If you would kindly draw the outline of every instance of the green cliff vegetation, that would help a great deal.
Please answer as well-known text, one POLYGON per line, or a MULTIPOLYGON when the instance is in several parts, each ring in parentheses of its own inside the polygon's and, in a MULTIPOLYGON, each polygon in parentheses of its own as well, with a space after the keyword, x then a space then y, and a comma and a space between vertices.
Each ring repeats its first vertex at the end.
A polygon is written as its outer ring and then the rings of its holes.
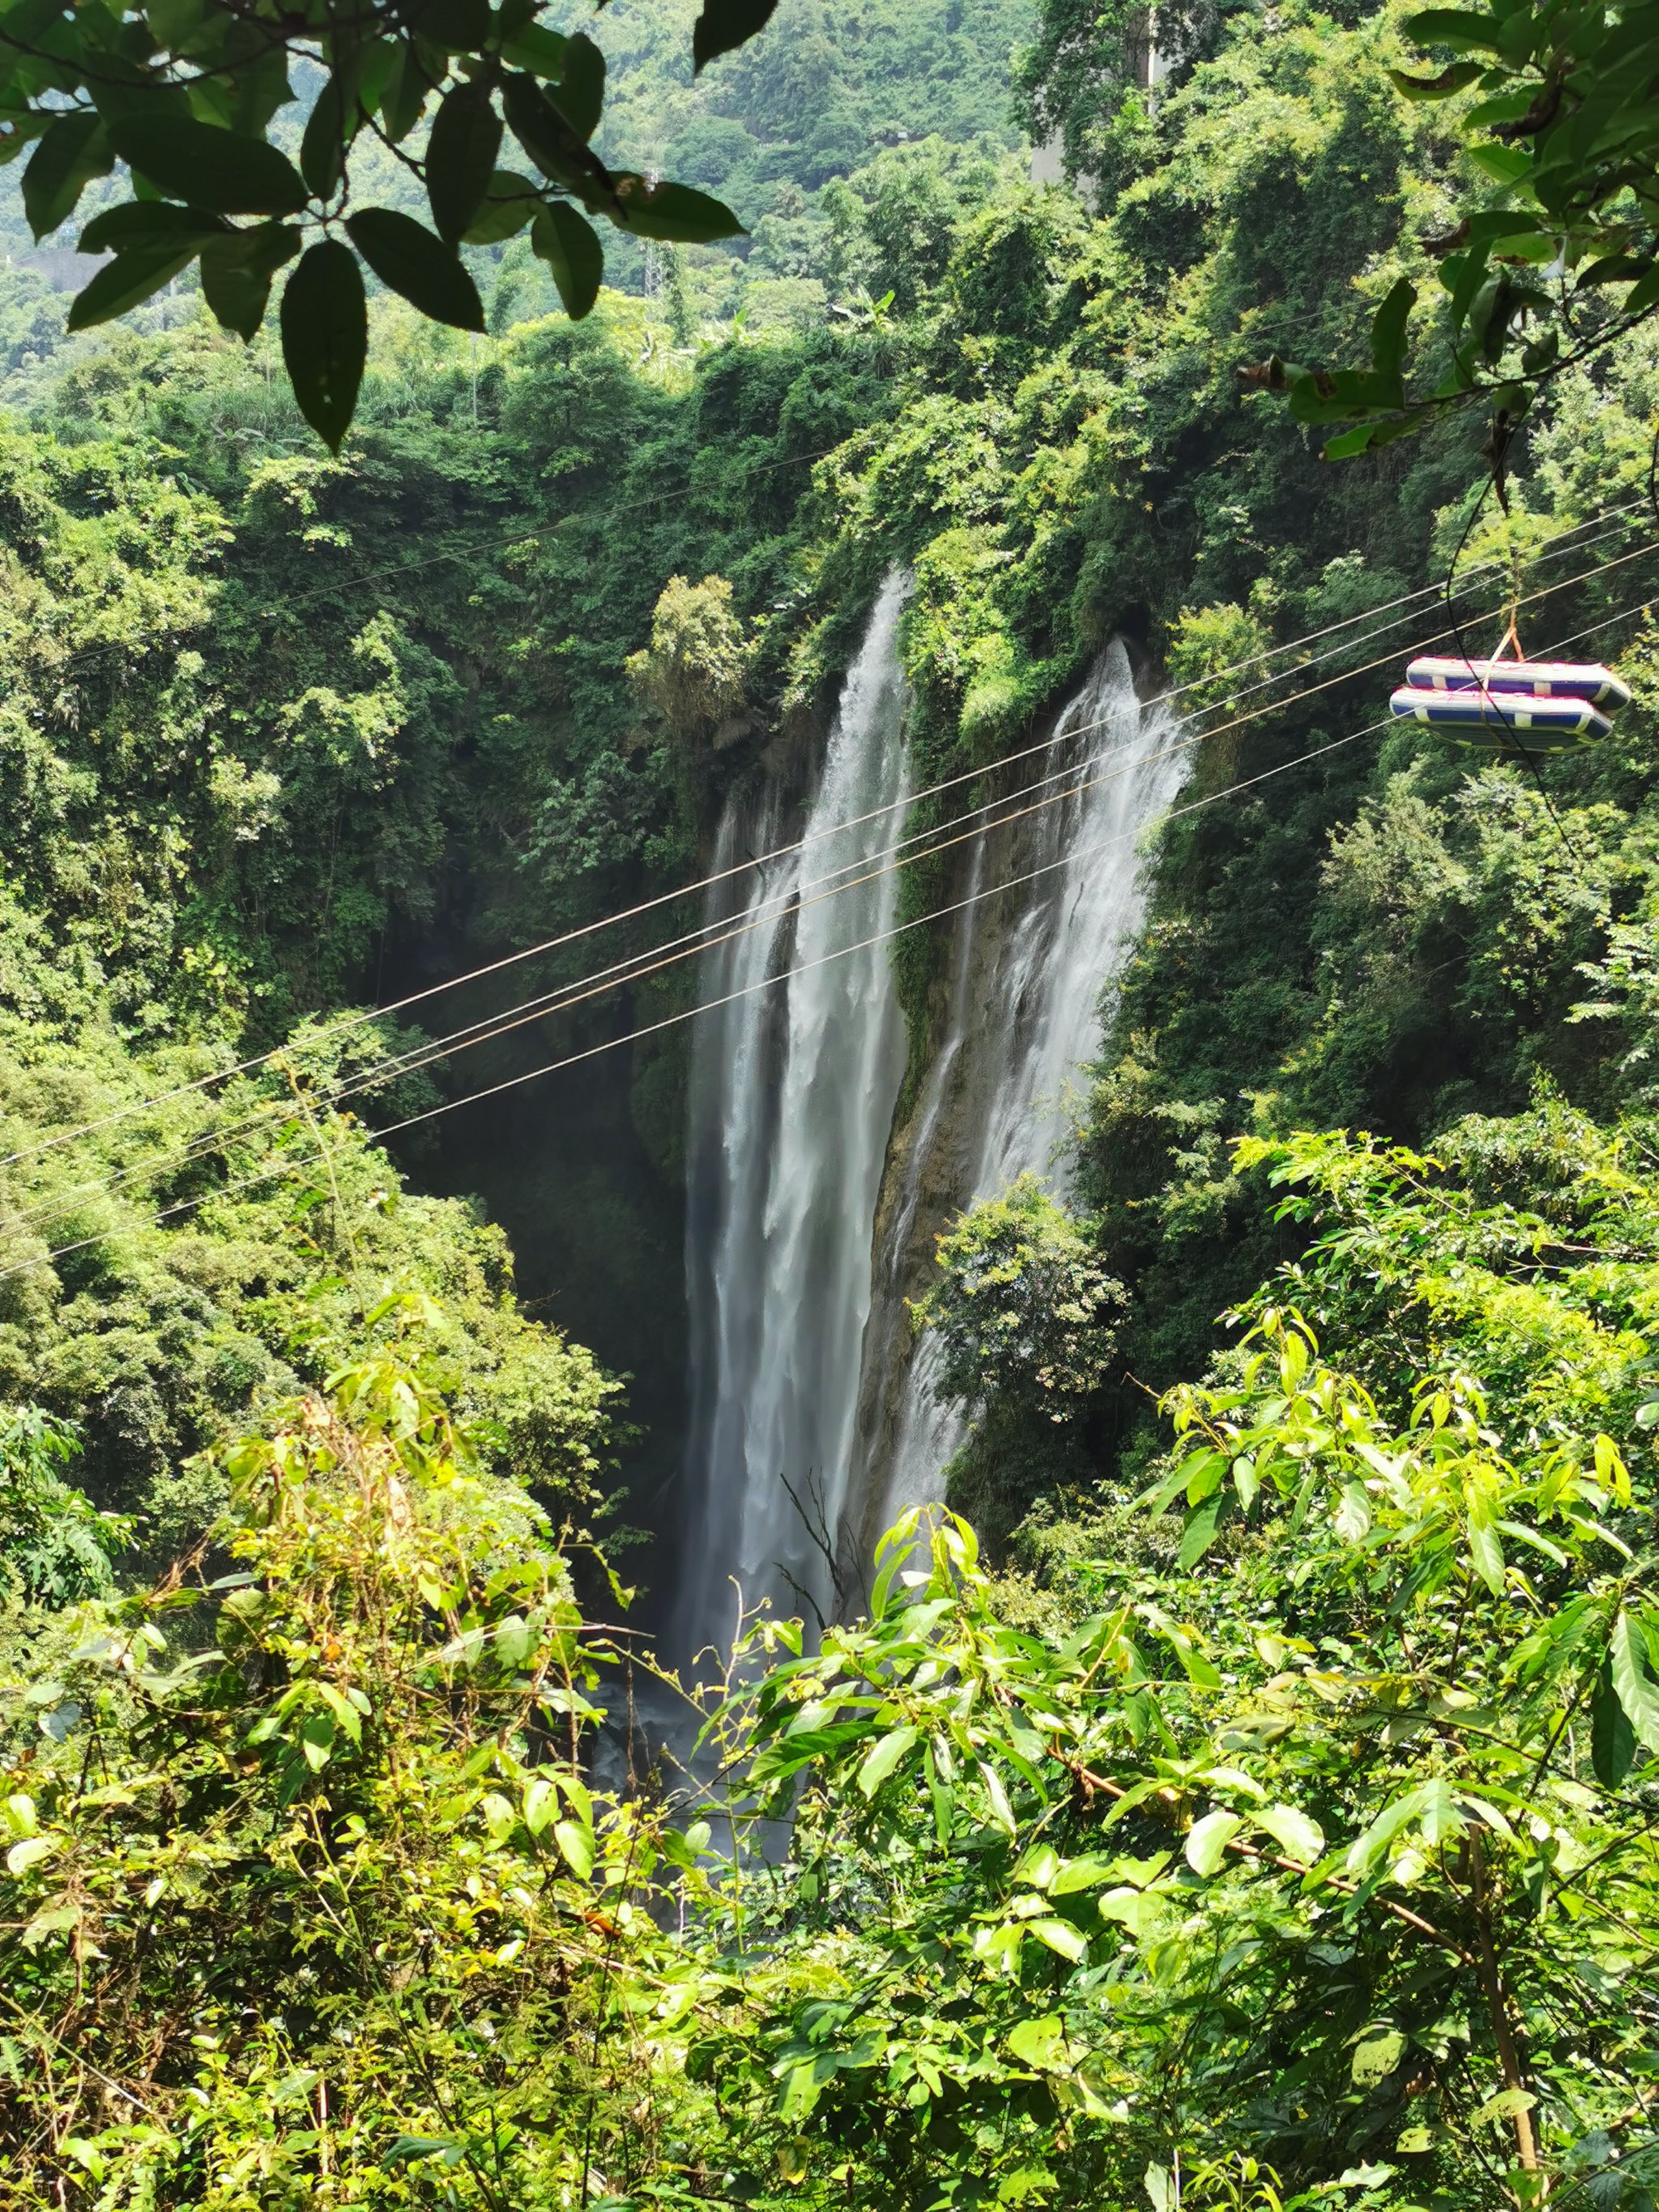
MULTIPOLYGON (((1656 2197, 1659 1328, 1659 641, 1650 619, 1656 342, 1609 310, 1489 452, 1462 404, 1339 466, 1263 364, 1358 358, 1389 332, 1413 392, 1457 379, 1474 306, 1447 235, 1515 196, 1468 152, 1474 74, 1422 100, 1399 88, 1437 38, 1387 8, 1172 13, 1156 98, 1137 88, 1138 21, 1115 10, 810 6, 690 80, 691 7, 605 13, 617 143, 744 211, 750 236, 703 246, 635 238, 580 322, 524 240, 468 247, 485 330, 445 330, 379 291, 353 428, 329 458, 289 396, 276 336, 229 337, 180 272, 125 325, 70 339, 39 267, 0 286, 9 404, 0 456, 0 2207, 9 2212, 1055 2206, 1081 2212, 1651 2212, 1656 2197), (808 757, 880 576, 915 576, 902 633, 916 783, 967 779, 907 826, 1021 787, 1002 756, 1033 746, 1113 635, 1184 703, 1188 787, 1148 849, 1148 920, 1110 994, 1066 1202, 1027 1179, 950 1226, 921 1313, 970 1426, 944 1514, 889 1541, 866 1613, 811 1647, 769 1615, 713 1692, 660 1678, 623 1569, 649 1583, 681 1407, 684 1024, 468 1107, 468 1097, 689 1009, 686 961, 561 1004, 589 974, 678 935, 724 798, 808 757), (1635 695, 1607 743, 1529 767, 1382 717, 1411 651, 1496 635, 1514 599, 1529 643, 1618 661, 1635 695), (1058 138, 1078 189, 1032 185, 1019 129, 1058 138)), ((948 938, 917 927, 895 943, 915 1085, 939 1041, 948 938)), ((960 844, 904 874, 907 921, 963 894, 960 844)), ((1537 334, 1499 316, 1480 374, 1498 390, 1537 334)))

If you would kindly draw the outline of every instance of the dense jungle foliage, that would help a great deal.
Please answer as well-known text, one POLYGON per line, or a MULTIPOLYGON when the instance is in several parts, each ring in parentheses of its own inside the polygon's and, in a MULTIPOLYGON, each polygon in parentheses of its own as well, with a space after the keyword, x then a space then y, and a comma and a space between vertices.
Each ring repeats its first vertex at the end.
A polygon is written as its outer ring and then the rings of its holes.
MULTIPOLYGON (((448 334, 379 296, 357 423, 337 460, 318 453, 261 338, 243 349, 182 286, 115 333, 64 341, 49 264, 6 272, 0 927, 0 2205, 26 2212, 679 2204, 1426 2212, 1655 2203, 1659 1595, 1655 1593, 1659 639, 1647 617, 1659 351, 1638 331, 1553 379, 1510 450, 1505 514, 1464 417, 1336 468, 1251 364, 1355 357, 1402 276, 1413 375, 1438 376, 1455 336, 1429 243, 1494 183, 1462 151, 1468 101, 1407 101, 1388 72, 1418 64, 1389 9, 1193 10, 1156 100, 1140 95, 1118 17, 900 4, 787 19, 694 86, 676 74, 690 14, 622 0, 601 19, 630 145, 744 208, 750 239, 619 263, 591 319, 571 325, 518 243, 477 252, 488 332, 448 334), (973 1425, 943 1516, 889 1543, 867 1613, 810 1646, 770 1618, 700 1704, 648 1661, 649 1578, 678 1414, 683 1025, 450 1115, 429 1110, 688 1008, 685 963, 558 1011, 560 988, 694 920, 673 902, 437 994, 445 977, 563 937, 695 875, 723 795, 812 747, 879 577, 896 561, 915 578, 903 633, 917 783, 981 769, 988 797, 1115 634, 1186 702, 1192 776, 1148 857, 1152 899, 1081 1112, 1072 1201, 1024 1182, 953 1224, 925 1311, 973 1425), (1449 627, 1432 588, 1455 565, 1458 622, 1485 642, 1516 594, 1528 641, 1616 659, 1636 693, 1608 744, 1529 769, 1379 719, 1398 664, 1449 627), (1024 120, 1058 137, 1081 188, 1032 185, 1006 104, 1013 49, 1024 120)), ((920 927, 895 941, 915 1091, 945 1012, 944 939, 920 927)), ((960 894, 961 848, 904 876, 904 919, 960 894)))

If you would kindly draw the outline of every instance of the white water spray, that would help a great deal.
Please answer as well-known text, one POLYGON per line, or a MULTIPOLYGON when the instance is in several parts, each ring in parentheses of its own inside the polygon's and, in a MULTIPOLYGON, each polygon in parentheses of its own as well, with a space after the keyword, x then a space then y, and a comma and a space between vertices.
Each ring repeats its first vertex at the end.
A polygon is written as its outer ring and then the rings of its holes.
MULTIPOLYGON (((692 1373, 686 1543, 678 1570, 678 1644, 683 1652, 730 1641, 738 1606, 769 1597, 781 1612, 836 1607, 831 1558, 851 1480, 866 1327, 870 1310, 874 1214, 904 1060, 903 1030, 884 943, 843 951, 893 927, 898 880, 891 868, 831 897, 802 893, 804 857, 798 848, 757 873, 744 915, 771 917, 705 956, 698 985, 704 1003, 746 991, 696 1024, 691 1084, 687 1250, 692 1373)), ((845 685, 805 829, 816 867, 853 860, 872 841, 867 830, 837 841, 823 834, 903 799, 905 692, 896 647, 905 580, 895 573, 884 582, 845 685)), ((718 868, 739 858, 741 823, 732 811, 721 828, 718 868)), ((778 842, 775 817, 753 825, 763 850, 778 842)))
MULTIPOLYGON (((1074 856, 1023 892, 1026 902, 1000 944, 991 976, 972 1018, 984 1027, 981 1047, 994 1073, 969 1150, 971 1170, 962 1203, 999 1194, 1022 1172, 1036 1172, 1063 1194, 1073 1172, 1066 1151, 1078 1118, 1072 1092, 1100 1042, 1098 1000, 1139 927, 1145 903, 1139 836, 1176 796, 1188 764, 1170 745, 1176 724, 1164 709, 1139 708, 1125 648, 1115 641, 1061 715, 1041 769, 1045 776, 1073 769, 1080 788, 1019 824, 1017 857, 997 872, 1012 877, 1074 856)), ((884 1483, 884 1516, 890 1522, 906 1506, 942 1498, 944 1469, 965 1437, 961 1414, 938 1398, 938 1344, 925 1336, 914 1351, 900 1399, 884 1483)), ((942 1048, 955 1061, 960 1038, 942 1048)))

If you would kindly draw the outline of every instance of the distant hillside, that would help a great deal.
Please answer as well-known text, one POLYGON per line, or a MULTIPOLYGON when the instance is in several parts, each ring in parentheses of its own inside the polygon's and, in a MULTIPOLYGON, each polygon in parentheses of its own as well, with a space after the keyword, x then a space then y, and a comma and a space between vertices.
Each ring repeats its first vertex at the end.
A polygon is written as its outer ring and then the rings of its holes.
MULTIPOLYGON (((1022 144, 1010 100, 1013 65, 1036 31, 1035 0, 859 0, 838 10, 818 0, 787 0, 770 27, 746 48, 716 63, 699 82, 691 74, 691 27, 701 0, 617 0, 587 23, 608 58, 610 92, 599 148, 612 161, 679 178, 726 198, 750 233, 728 248, 692 250, 684 258, 697 310, 727 316, 743 304, 746 276, 784 284, 790 297, 823 279, 834 252, 825 191, 884 149, 929 137, 994 152, 1022 144)), ((77 263, 73 242, 87 216, 125 191, 118 179, 90 189, 75 221, 37 246, 21 214, 19 163, 0 173, 0 402, 27 408, 40 396, 41 377, 59 365, 68 302, 94 264, 77 263)), ((513 277, 512 312, 519 317, 553 308, 553 292, 522 241, 477 253, 490 270, 503 264, 513 277)), ((607 282, 635 294, 661 289, 669 258, 611 233, 607 235, 607 282)), ((420 188, 406 171, 366 143, 357 154, 362 194, 416 210, 420 188)), ((158 331, 195 314, 193 275, 129 319, 158 331)), ((272 136, 296 145, 307 104, 302 100, 279 118, 272 136)), ((573 11, 548 19, 574 28, 585 17, 573 11)), ((101 343, 94 335, 73 349, 89 351, 101 343)))

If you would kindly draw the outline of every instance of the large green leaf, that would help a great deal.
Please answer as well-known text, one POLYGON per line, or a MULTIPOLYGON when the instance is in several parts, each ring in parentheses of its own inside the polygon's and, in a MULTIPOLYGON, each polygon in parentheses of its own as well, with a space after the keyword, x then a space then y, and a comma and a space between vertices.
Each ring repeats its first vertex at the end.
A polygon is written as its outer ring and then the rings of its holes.
POLYGON ((381 95, 381 119, 387 136, 394 144, 400 143, 411 131, 421 117, 431 88, 423 68, 411 43, 399 42, 388 70, 381 95))
POLYGON ((113 167, 114 153, 100 118, 93 112, 82 112, 62 116, 49 125, 30 158, 21 180, 24 212, 37 240, 57 228, 72 212, 87 182, 107 173, 113 167))
POLYGON ((698 73, 711 61, 747 42, 766 26, 775 11, 777 0, 706 0, 693 29, 694 70, 698 73))
POLYGON ((605 63, 603 52, 584 33, 578 33, 567 39, 557 88, 549 95, 570 129, 584 141, 591 139, 599 123, 603 107, 605 82, 605 63))
POLYGON ((1504 185, 1518 183, 1528 175, 1533 166, 1532 154, 1514 147, 1481 143, 1470 148, 1469 158, 1495 180, 1504 185))
POLYGON ((1620 1786, 1635 1762, 1638 1740, 1613 1682, 1610 1659, 1601 1667, 1591 1708, 1591 1753, 1593 1770, 1599 1782, 1610 1790, 1620 1786))
POLYGON ((1431 77, 1420 76, 1394 68, 1388 72, 1394 84, 1409 100, 1422 101, 1445 100, 1468 87, 1485 73, 1486 64, 1468 61, 1455 63, 1431 77))
POLYGON ((1273 1805, 1260 1810, 1253 1815, 1255 1821, 1277 1841, 1285 1854, 1304 1866, 1314 1865, 1324 1853, 1325 1837, 1320 1824, 1302 1810, 1288 1805, 1273 1805))
POLYGON ((562 1856, 578 1879, 586 1881, 591 1875, 596 1854, 595 1840, 592 1830, 586 1824, 566 1817, 554 1825, 554 1833, 562 1856))
POLYGON ((1071 1922, 1048 1917, 1038 1917, 1025 1923, 1024 1932, 1072 1964, 1080 1963, 1087 1954, 1088 1938, 1071 1922))
POLYGON ((194 243, 181 248, 175 243, 133 246, 101 268, 76 296, 70 307, 65 325, 70 331, 78 331, 120 316, 150 297, 191 263, 198 249, 194 243))
POLYGON ((557 80, 562 70, 564 52, 567 42, 565 36, 540 23, 532 21, 502 40, 501 51, 503 60, 514 69, 526 70, 540 77, 557 80))
POLYGON ((1397 2069, 1407 2047, 1406 2035, 1397 2031, 1390 2031, 1361 2040, 1354 2049, 1351 2063, 1351 2075, 1354 2086, 1361 2091, 1373 2090, 1397 2069))
POLYGON ((1502 27, 1501 19, 1474 11, 1437 7, 1407 18, 1403 27, 1407 35, 1420 45, 1438 45, 1459 50, 1498 51, 1502 27))
POLYGON ((420 37, 447 53, 463 53, 477 51, 489 36, 491 27, 489 0, 425 0, 416 11, 411 11, 413 27, 420 37))
POLYGON ((349 247, 337 240, 323 240, 307 249, 284 289, 281 310, 282 343, 286 365, 300 410, 332 451, 337 453, 352 418, 366 356, 368 329, 364 289, 357 261, 349 247))
POLYGON ((308 196, 303 178, 285 155, 269 143, 195 120, 127 118, 109 127, 115 149, 128 166, 167 197, 219 214, 278 216, 297 213, 306 206, 308 196))
POLYGON ((666 242, 699 243, 746 234, 743 224, 722 203, 690 187, 666 181, 652 185, 642 175, 625 174, 613 179, 623 226, 636 234, 666 242))
POLYGON ((1382 1809, 1349 1848, 1346 1862, 1348 1873, 1362 1879, 1369 1875, 1395 1834, 1422 1814, 1431 1786, 1425 1784, 1405 1792, 1382 1809))
POLYGON ((486 327, 476 285, 453 248, 409 216, 387 209, 368 209, 349 217, 346 227, 354 245, 375 275, 430 319, 479 333, 486 327))
POLYGON ((532 222, 543 205, 539 186, 516 171, 497 168, 493 174, 484 202, 465 233, 464 242, 476 245, 497 243, 514 235, 532 222))
POLYGON ((1372 356, 1374 371, 1380 376, 1395 380, 1401 376, 1405 364, 1407 321, 1416 297, 1416 287, 1409 278, 1398 279, 1377 311, 1373 321, 1372 356))
POLYGON ((1488 210, 1476 211, 1466 219, 1467 235, 1470 245, 1537 234, 1545 228, 1535 211, 1525 210, 1488 210))
POLYGON ((1221 1808, 1210 1812, 1194 1824, 1188 1834, 1184 1847, 1186 1858, 1194 1872, 1207 1878, 1214 1875, 1221 1866, 1228 1846, 1244 1823, 1240 1816, 1221 1808))
POLYGON ((1231 1493, 1218 1491, 1200 1502, 1187 1515, 1176 1560, 1177 1566, 1184 1571, 1197 1564, 1216 1539, 1222 1515, 1232 1504, 1231 1493))
POLYGON ((1006 2041, 1012 2055, 1023 2063, 1044 2070, 1063 2070, 1067 2065, 1067 2045, 1064 2020, 1058 2014, 1051 2014, 1018 2021, 1009 2032, 1006 2041))
POLYGON ((1488 1502, 1478 1499, 1471 1504, 1468 1529, 1468 1551, 1476 1571, 1494 1596, 1502 1596, 1506 1582, 1503 1549, 1488 1502))
POLYGON ((507 78, 503 88, 503 106, 508 125, 521 146, 543 174, 584 195, 593 205, 613 206, 611 179, 602 165, 555 107, 541 86, 527 75, 516 74, 507 78))
POLYGON ((484 83, 472 80, 458 85, 447 94, 434 122, 426 155, 426 179, 428 199, 439 234, 452 245, 459 242, 482 206, 495 172, 503 131, 484 83))
POLYGON ((604 270, 604 252, 599 236, 585 217, 565 202, 553 202, 536 216, 532 231, 532 249, 548 266, 566 311, 573 319, 580 319, 590 311, 597 296, 604 270))
POLYGON ((1063 1863, 1048 1886, 1051 1895, 1060 1896, 1104 1886, 1117 1878, 1118 1861, 1098 1855, 1086 1855, 1063 1863))
POLYGON ((80 252, 123 251, 144 246, 204 245, 211 240, 231 236, 230 227, 222 217, 166 201, 149 200, 123 203, 103 211, 86 224, 77 242, 80 252))
POLYGON ((1613 1625, 1609 1651, 1612 1684, 1637 1740, 1648 1751, 1659 1752, 1659 1689, 1651 1674, 1645 1633, 1640 1623, 1626 1611, 1621 1611, 1613 1625))
POLYGON ((331 200, 343 173, 347 152, 356 134, 357 124, 356 68, 336 70, 318 95, 301 139, 299 167, 307 185, 320 201, 331 200))
MULTIPOLYGON (((193 90, 197 99, 209 102, 226 126, 252 141, 263 138, 276 112, 294 98, 288 77, 288 52, 281 40, 272 40, 265 23, 253 18, 251 14, 228 25, 217 58, 224 67, 222 76, 197 79, 193 90)), ((204 12, 204 42, 213 38, 216 27, 223 23, 226 10, 214 0, 204 12)))
POLYGON ((921 1729, 908 1724, 885 1733, 876 1743, 860 1764, 857 1775, 857 1785, 866 1798, 872 1797, 920 1738, 921 1729))
POLYGON ((211 312, 222 326, 250 343, 263 323, 274 275, 301 249, 301 234, 295 226, 272 222, 214 238, 201 249, 200 274, 204 295, 211 312))

